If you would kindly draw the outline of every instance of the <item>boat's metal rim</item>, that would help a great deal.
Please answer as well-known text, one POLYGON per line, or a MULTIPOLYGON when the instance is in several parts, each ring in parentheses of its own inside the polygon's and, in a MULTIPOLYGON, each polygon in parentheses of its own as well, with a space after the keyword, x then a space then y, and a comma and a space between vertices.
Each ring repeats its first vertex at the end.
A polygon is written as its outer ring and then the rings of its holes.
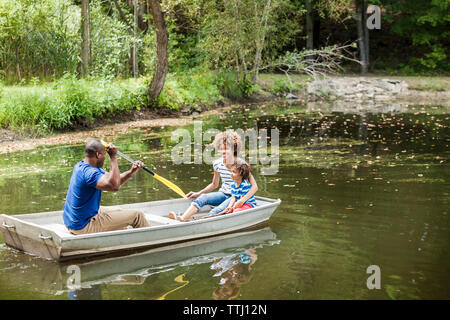
MULTIPOLYGON (((153 226, 142 228, 131 229, 125 230, 120 230, 108 231, 96 233, 81 235, 74 235, 62 237, 57 236, 63 241, 65 240, 80 239, 97 238, 104 237, 113 235, 128 234, 132 234, 136 233, 147 232, 150 230, 168 229, 175 228, 179 228, 187 225, 208 223, 213 222, 209 219, 202 219, 200 220, 194 220, 185 222, 181 222, 178 224, 163 225, 153 226)), ((267 198, 259 197, 255 198, 263 200, 273 202, 268 204, 261 206, 245 210, 231 214, 223 215, 214 218, 214 221, 227 219, 231 219, 239 215, 249 214, 252 212, 257 211, 264 206, 264 208, 269 208, 274 206, 278 206, 281 202, 280 198, 276 200, 267 198)), ((53 231, 53 230, 45 228, 46 230, 53 231)))

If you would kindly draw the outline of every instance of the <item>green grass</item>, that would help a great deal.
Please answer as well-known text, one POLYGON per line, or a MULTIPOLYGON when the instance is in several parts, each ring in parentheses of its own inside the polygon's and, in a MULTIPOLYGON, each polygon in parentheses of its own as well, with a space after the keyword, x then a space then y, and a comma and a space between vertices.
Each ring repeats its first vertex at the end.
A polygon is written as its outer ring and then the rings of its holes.
POLYGON ((292 86, 285 74, 265 73, 260 73, 259 76, 259 81, 258 81, 263 89, 277 95, 288 92, 302 89, 306 84, 308 82, 313 79, 309 76, 301 74, 293 74, 289 76, 292 83, 292 86))
POLYGON ((0 86, 0 128, 10 129, 21 132, 29 132, 35 135, 44 135, 56 130, 67 130, 80 125, 90 125, 98 119, 110 118, 120 114, 125 114, 137 109, 146 108, 178 110, 185 106, 190 106, 198 110, 204 107, 215 105, 219 102, 227 99, 234 100, 248 96, 260 87, 236 82, 236 75, 230 72, 219 72, 197 70, 193 71, 167 75, 165 85, 157 101, 150 101, 148 94, 148 89, 151 79, 143 77, 138 79, 119 80, 91 79, 79 79, 69 74, 56 82, 39 83, 35 80, 33 85, 9 86, 0 86))
POLYGON ((18 86, 4 87, 1 93, 0 102, 0 127, 21 131, 32 131, 36 133, 43 133, 58 129, 70 128, 81 121, 91 123, 96 119, 111 116, 118 112, 127 112, 142 105, 144 98, 143 86, 138 80, 114 81, 76 79, 72 77, 66 77, 56 82, 32 86, 18 86))
POLYGON ((198 72, 190 74, 168 74, 165 85, 157 101, 150 101, 148 97, 148 86, 151 79, 145 78, 122 80, 86 79, 77 79, 71 75, 54 82, 23 86, 0 86, 0 127, 22 132, 31 132, 35 135, 47 134, 55 130, 66 130, 80 124, 87 125, 91 124, 97 119, 102 119, 128 113, 136 109, 147 107, 158 109, 164 108, 177 110, 188 104, 198 110, 202 105, 212 105, 224 99, 217 83, 217 75, 211 72, 198 72))
POLYGON ((431 91, 433 92, 448 91, 450 90, 450 77, 440 76, 424 76, 420 77, 414 76, 394 76, 390 78, 401 80, 407 82, 410 90, 431 91))
POLYGON ((158 106, 177 110, 184 106, 190 106, 195 109, 199 109, 205 105, 213 105, 224 99, 220 89, 216 82, 217 77, 214 73, 207 71, 203 72, 186 73, 174 74, 169 74, 167 78, 163 89, 158 99, 157 104, 158 106))

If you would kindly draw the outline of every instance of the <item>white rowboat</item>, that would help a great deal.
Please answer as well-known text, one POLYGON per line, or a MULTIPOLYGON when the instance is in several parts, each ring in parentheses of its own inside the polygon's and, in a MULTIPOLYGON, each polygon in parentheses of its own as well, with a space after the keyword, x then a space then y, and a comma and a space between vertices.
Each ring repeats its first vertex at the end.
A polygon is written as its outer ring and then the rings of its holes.
MULTIPOLYGON (((45 212, 28 214, 12 215, 0 214, 0 230, 7 246, 44 258, 58 261, 90 256, 100 255, 113 252, 171 244, 179 242, 225 234, 266 224, 281 201, 257 196, 256 198, 258 205, 254 208, 234 213, 206 219, 197 219, 185 222, 169 219, 167 215, 169 211, 175 211, 182 212, 189 206, 192 200, 188 199, 176 199, 119 205, 115 208, 141 210, 145 215, 151 227, 102 232, 82 235, 72 235, 63 224, 62 211, 45 212)), ((212 208, 206 205, 195 217, 201 217, 212 208)))
POLYGON ((254 250, 257 255, 260 248, 279 244, 275 233, 271 231, 270 226, 257 229, 241 231, 217 236, 182 242, 174 244, 136 251, 136 253, 125 253, 109 254, 105 256, 64 261, 57 263, 27 255, 23 255, 18 258, 13 252, 2 255, 2 262, 9 277, 18 283, 27 283, 28 287, 35 288, 46 294, 58 295, 71 290, 68 286, 68 279, 72 277, 74 264, 80 269, 79 276, 79 287, 84 289, 103 284, 138 285, 143 284, 146 278, 160 272, 169 271, 178 266, 188 266, 200 264, 212 264, 233 254, 254 250))

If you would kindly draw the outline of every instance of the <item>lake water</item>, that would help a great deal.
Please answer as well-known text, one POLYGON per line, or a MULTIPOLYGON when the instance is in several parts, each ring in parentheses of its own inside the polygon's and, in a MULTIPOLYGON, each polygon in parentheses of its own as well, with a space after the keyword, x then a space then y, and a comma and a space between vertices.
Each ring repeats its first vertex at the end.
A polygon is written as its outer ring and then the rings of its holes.
MULTIPOLYGON (((81 271, 82 289, 74 291, 66 286, 71 263, 58 263, 44 260, 7 248, 0 235, 0 299, 450 299, 450 294, 449 143, 449 108, 441 106, 385 105, 366 112, 356 109, 347 110, 327 105, 304 106, 280 103, 240 106, 222 114, 202 119, 201 130, 230 128, 247 130, 253 128, 260 134, 262 129, 279 131, 279 161, 276 174, 264 174, 269 165, 261 157, 251 166, 259 187, 258 195, 283 200, 265 228, 186 244, 181 247, 169 247, 164 250, 143 252, 133 255, 103 258, 77 263, 81 271), (368 278, 367 268, 372 265, 380 267, 381 288, 369 290, 366 283, 368 278)), ((60 145, 0 155, 0 213, 21 214, 62 209, 73 165, 83 158, 83 145, 60 145)), ((114 138, 121 151, 133 158, 142 160, 160 175, 174 182, 186 192, 200 190, 212 180, 212 166, 205 163, 173 164, 171 153, 177 142, 171 140, 175 127, 141 128, 114 138)), ((142 170, 116 193, 103 193, 102 204, 109 205, 177 198, 175 194, 142 170)), ((130 167, 122 158, 119 163, 122 172, 130 167)), ((196 126, 182 127, 192 134, 196 126)))

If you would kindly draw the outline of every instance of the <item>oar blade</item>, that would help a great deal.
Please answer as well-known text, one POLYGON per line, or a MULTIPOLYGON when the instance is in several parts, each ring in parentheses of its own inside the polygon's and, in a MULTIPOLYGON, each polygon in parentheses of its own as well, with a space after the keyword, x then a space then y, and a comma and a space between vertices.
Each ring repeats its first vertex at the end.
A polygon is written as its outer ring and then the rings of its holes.
POLYGON ((153 176, 158 180, 165 184, 165 185, 184 198, 188 198, 187 197, 183 191, 177 186, 175 184, 160 176, 155 173, 153 176))

